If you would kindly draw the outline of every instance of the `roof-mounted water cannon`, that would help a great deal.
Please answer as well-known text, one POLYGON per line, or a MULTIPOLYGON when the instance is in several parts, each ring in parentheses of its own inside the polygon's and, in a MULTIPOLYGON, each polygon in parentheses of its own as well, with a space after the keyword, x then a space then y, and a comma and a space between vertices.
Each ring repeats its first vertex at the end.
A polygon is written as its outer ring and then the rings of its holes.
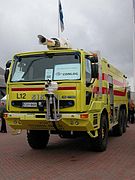
POLYGON ((48 39, 41 35, 38 35, 39 41, 39 43, 43 45, 47 45, 47 48, 51 50, 52 49, 70 49, 71 47, 70 42, 69 44, 68 40, 66 40, 62 38, 63 39, 55 38, 48 39))

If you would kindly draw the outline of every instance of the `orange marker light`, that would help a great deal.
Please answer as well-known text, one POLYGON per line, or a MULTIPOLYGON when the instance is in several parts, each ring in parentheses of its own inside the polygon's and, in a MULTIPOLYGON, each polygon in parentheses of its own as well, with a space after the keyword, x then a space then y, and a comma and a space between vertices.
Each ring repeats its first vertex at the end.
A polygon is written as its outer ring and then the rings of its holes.
POLYGON ((84 119, 88 118, 88 114, 84 113, 86 114, 80 114, 80 118, 84 119))
POLYGON ((4 113, 4 118, 7 118, 8 116, 8 114, 6 113, 4 113))

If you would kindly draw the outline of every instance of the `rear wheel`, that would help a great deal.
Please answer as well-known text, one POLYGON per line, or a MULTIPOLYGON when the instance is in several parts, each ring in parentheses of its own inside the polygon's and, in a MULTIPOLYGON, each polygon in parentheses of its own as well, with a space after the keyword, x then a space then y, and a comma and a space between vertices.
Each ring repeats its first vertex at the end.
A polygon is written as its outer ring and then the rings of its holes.
POLYGON ((27 132, 27 140, 31 148, 36 149, 42 149, 46 148, 47 145, 49 140, 49 136, 50 136, 48 131, 44 130, 30 130, 28 131, 27 132))
POLYGON ((108 142, 108 127, 107 120, 107 116, 104 112, 101 116, 100 125, 100 127, 98 131, 98 136, 97 138, 93 138, 92 141, 92 149, 99 152, 102 152, 106 150, 108 142))
POLYGON ((121 108, 119 114, 118 124, 117 125, 113 127, 113 135, 117 136, 121 136, 123 133, 124 127, 123 129, 124 125, 124 121, 125 117, 124 116, 123 111, 121 108))
POLYGON ((123 121, 123 133, 127 132, 126 131, 127 123, 127 117, 125 109, 123 109, 123 117, 124 115, 123 119, 124 123, 123 121))

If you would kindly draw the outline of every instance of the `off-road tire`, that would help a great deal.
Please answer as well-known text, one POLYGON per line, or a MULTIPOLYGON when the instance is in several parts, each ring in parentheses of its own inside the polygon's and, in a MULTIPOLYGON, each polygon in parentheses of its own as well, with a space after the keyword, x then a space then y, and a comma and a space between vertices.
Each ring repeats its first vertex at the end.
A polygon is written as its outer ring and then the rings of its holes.
POLYGON ((94 138, 92 138, 92 143, 91 141, 92 145, 92 148, 94 151, 101 152, 105 151, 107 147, 108 141, 108 130, 107 115, 104 113, 102 113, 100 121, 100 127, 98 131, 98 137, 94 138))
POLYGON ((49 136, 50 136, 48 131, 44 130, 28 130, 27 133, 27 138, 28 144, 29 144, 31 148, 36 149, 42 149, 46 148, 47 145, 49 140, 49 136))
POLYGON ((123 109, 123 115, 124 117, 123 121, 124 119, 123 126, 123 133, 127 132, 126 131, 127 123, 127 117, 125 109, 123 109))
POLYGON ((123 132, 123 126, 125 117, 124 116, 123 111, 121 108, 119 114, 118 124, 116 125, 112 128, 113 132, 113 135, 116 136, 122 136, 123 132))

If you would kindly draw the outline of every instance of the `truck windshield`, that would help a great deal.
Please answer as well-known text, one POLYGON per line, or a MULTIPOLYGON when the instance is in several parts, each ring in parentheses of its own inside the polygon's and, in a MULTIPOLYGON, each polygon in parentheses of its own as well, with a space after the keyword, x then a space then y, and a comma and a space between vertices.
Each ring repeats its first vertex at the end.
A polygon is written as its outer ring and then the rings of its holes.
POLYGON ((49 53, 36 55, 22 56, 16 56, 11 75, 11 81, 14 82, 29 82, 33 81, 58 80, 79 80, 80 78, 80 56, 78 52, 74 52, 76 53, 49 53))

